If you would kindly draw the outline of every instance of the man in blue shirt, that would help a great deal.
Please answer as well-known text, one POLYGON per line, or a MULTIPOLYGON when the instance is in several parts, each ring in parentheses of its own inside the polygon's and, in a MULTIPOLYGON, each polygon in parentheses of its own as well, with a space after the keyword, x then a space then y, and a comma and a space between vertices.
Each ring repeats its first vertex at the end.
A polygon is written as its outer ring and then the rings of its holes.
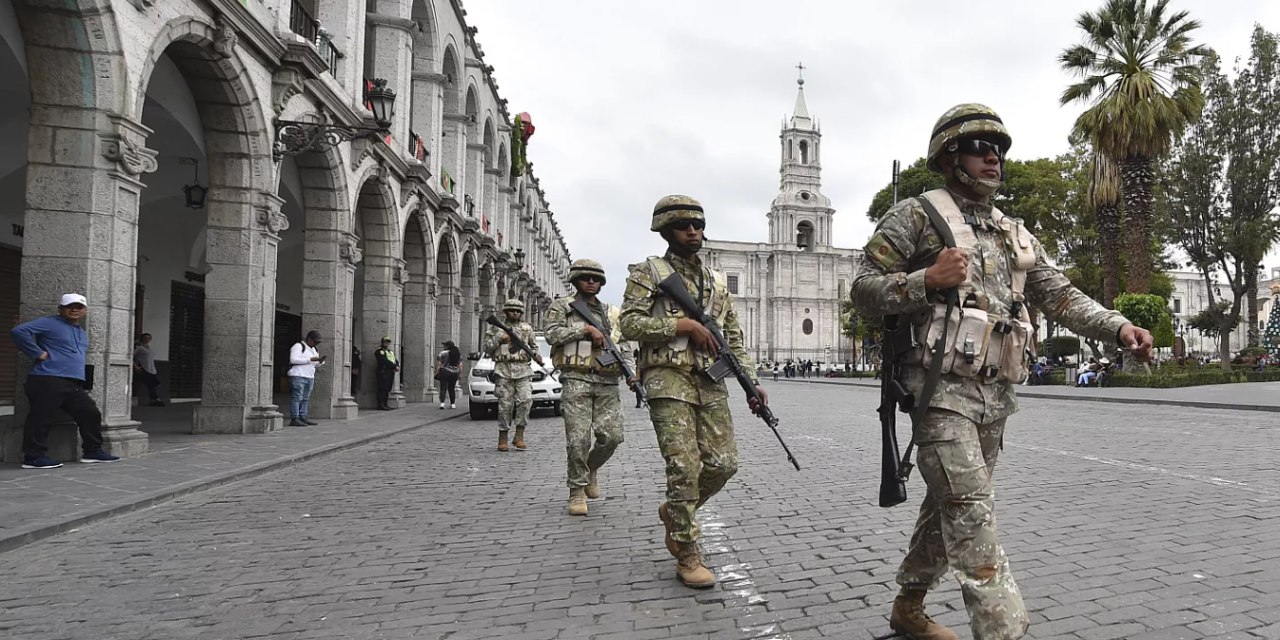
POLYGON ((24 387, 29 403, 29 412, 25 423, 23 449, 25 469, 50 469, 62 467, 61 463, 47 457, 46 438, 59 410, 70 416, 78 425, 82 444, 82 463, 110 462, 120 459, 104 451, 100 411, 85 389, 87 334, 81 323, 87 311, 86 299, 81 294, 63 295, 58 308, 58 315, 41 318, 19 325, 11 331, 12 339, 19 348, 35 361, 24 387))

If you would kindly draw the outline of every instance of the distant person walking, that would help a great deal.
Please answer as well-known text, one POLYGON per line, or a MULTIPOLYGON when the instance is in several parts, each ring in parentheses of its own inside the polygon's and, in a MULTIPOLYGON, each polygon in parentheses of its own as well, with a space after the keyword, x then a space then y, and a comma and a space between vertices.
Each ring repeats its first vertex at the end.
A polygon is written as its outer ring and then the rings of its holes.
POLYGON ((30 405, 24 428, 22 469, 54 469, 64 465, 47 456, 47 437, 58 411, 64 412, 75 421, 79 429, 82 451, 81 463, 112 462, 120 459, 104 451, 100 411, 87 392, 86 372, 87 333, 81 323, 87 312, 87 301, 83 295, 73 293, 62 296, 58 309, 58 315, 41 318, 19 325, 12 329, 11 336, 17 347, 35 361, 24 387, 30 405))
POLYGON ((461 361, 461 351, 451 339, 443 343, 444 349, 438 354, 435 378, 439 383, 439 393, 440 409, 445 409, 445 399, 447 394, 451 410, 456 408, 456 387, 460 377, 461 361))
POLYGON ((134 348, 133 359, 136 379, 146 388, 150 399, 150 406, 165 406, 158 393, 160 382, 155 364, 154 355, 150 347, 153 336, 149 333, 143 333, 140 337, 139 344, 134 348))
POLYGON ((311 426, 319 424, 308 419, 309 398, 314 388, 315 371, 326 362, 327 356, 320 355, 316 347, 323 341, 319 331, 313 330, 308 333, 303 341, 291 346, 289 375, 291 383, 291 421, 288 425, 293 427, 311 426))

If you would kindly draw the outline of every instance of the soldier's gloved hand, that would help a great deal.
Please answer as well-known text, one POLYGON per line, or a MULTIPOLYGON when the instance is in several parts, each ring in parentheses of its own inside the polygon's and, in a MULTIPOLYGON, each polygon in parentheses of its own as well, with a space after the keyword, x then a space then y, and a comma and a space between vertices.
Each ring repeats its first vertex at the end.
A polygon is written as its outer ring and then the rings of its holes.
POLYGON ((1132 356, 1140 362, 1147 362, 1151 360, 1154 343, 1152 334, 1147 330, 1131 324, 1126 324, 1119 330, 1118 339, 1121 345, 1129 349, 1132 356))
POLYGON ((604 337, 603 333, 594 327, 587 325, 585 327, 584 334, 590 338, 594 346, 598 348, 604 348, 604 337))
POLYGON ((758 414, 762 403, 764 407, 768 405, 768 399, 767 394, 761 386, 757 385, 756 388, 760 396, 762 402, 758 402, 754 397, 748 399, 750 407, 753 413, 758 414))
POLYGON ((628 378, 626 382, 628 386, 629 390, 634 392, 636 388, 638 382, 636 378, 628 378))
POLYGON ((695 347, 713 357, 718 357, 718 349, 714 337, 708 329, 698 321, 688 318, 680 318, 677 323, 676 334, 688 336, 695 347))
POLYGON ((542 366, 543 364, 543 360, 542 358, 539 354, 535 359, 538 365, 542 366))
POLYGON ((931 291, 940 291, 956 286, 964 282, 968 276, 968 258, 966 252, 959 248, 946 248, 939 255, 936 262, 931 266, 927 268, 925 274, 926 288, 931 291))

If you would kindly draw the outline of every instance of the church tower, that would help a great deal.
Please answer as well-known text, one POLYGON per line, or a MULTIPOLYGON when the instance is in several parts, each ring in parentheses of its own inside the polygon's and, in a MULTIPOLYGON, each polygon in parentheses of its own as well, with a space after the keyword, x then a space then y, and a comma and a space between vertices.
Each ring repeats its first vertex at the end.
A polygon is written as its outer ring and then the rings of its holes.
MULTIPOLYGON (((821 138, 820 127, 808 111, 804 93, 804 80, 802 76, 797 80, 799 86, 794 111, 789 121, 784 121, 781 136, 780 192, 774 200, 769 213, 770 243, 777 245, 786 245, 802 251, 814 251, 821 248, 830 248, 832 244, 832 216, 834 212, 829 199, 820 193, 820 160, 821 138)), ((802 74, 804 65, 799 65, 802 74)))

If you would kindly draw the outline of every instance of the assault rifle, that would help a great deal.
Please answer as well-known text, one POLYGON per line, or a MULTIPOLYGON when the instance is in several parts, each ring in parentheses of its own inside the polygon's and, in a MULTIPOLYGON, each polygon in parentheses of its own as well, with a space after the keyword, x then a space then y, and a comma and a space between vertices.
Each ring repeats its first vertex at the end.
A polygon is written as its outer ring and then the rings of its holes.
POLYGON ((756 413, 772 430, 796 470, 801 468, 778 431, 779 420, 775 416, 731 349, 717 323, 705 313, 704 309, 694 301, 679 274, 673 274, 658 284, 658 288, 681 307, 689 318, 700 323, 709 330, 715 340, 718 352, 717 362, 706 371, 707 375, 717 382, 731 374, 734 375, 749 399, 754 398, 756 402, 756 413))
POLYGON ((626 380, 633 383, 633 389, 639 402, 647 405, 647 396, 640 381, 632 370, 626 363, 620 350, 611 338, 610 333, 593 314, 583 299, 579 298, 570 303, 570 308, 582 316, 586 323, 601 333, 604 338, 604 348, 601 354, 595 359, 603 367, 607 367, 617 363, 620 367, 626 380))
POLYGON ((527 353, 535 363, 540 359, 540 355, 526 343, 523 340, 513 329, 507 326, 494 315, 490 315, 486 320, 487 323, 504 331, 509 338, 512 346, 527 353))

